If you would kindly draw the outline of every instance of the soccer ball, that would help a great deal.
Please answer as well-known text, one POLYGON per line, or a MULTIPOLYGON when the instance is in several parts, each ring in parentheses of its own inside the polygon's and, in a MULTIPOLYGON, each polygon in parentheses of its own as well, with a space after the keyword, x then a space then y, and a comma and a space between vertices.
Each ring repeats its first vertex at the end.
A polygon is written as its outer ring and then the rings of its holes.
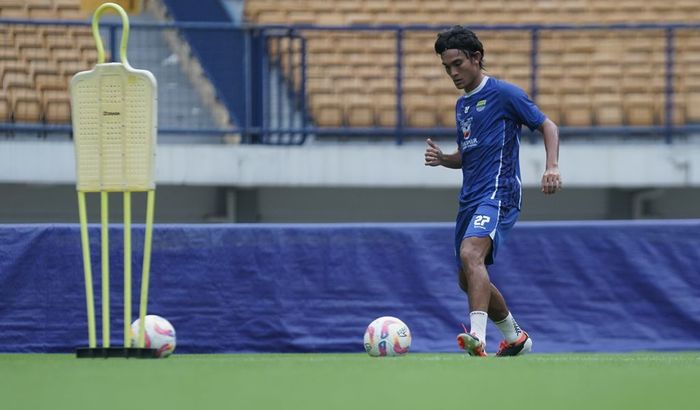
POLYGON ((391 316, 385 316, 376 319, 370 323, 365 332, 364 337, 364 346, 367 353, 372 357, 389 356, 398 356, 405 355, 409 350, 411 342, 411 334, 407 325, 399 319, 391 316))
MULTIPOLYGON (((145 347, 157 349, 157 357, 164 358, 172 354, 176 346, 176 336, 175 329, 169 321, 162 317, 155 315, 147 315, 145 318, 145 347)), ((140 319, 136 319, 131 326, 131 338, 132 346, 138 347, 138 339, 140 319)))

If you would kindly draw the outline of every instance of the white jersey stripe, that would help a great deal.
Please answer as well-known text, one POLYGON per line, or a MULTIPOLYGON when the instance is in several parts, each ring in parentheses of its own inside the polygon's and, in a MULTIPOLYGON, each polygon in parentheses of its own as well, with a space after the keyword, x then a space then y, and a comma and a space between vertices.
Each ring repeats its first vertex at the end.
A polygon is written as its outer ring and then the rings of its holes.
MULTIPOLYGON (((522 206, 522 183, 517 173, 517 168, 516 171, 515 177, 518 183, 519 190, 518 207, 519 208, 523 207, 522 206)), ((516 134, 516 149, 519 154, 520 148, 520 138, 519 134, 516 134)))
POLYGON ((502 168, 503 162, 503 154, 505 143, 506 131, 506 123, 504 119, 502 122, 503 127, 502 136, 502 143, 499 160, 499 165, 498 172, 496 176, 495 184, 495 188, 493 193, 490 199, 495 199, 499 186, 499 180, 502 168))
POLYGON ((495 236, 498 228, 500 219, 501 202, 499 199, 498 204, 498 206, 496 223, 493 230, 489 233, 489 237, 490 236, 492 240, 495 240, 495 236))

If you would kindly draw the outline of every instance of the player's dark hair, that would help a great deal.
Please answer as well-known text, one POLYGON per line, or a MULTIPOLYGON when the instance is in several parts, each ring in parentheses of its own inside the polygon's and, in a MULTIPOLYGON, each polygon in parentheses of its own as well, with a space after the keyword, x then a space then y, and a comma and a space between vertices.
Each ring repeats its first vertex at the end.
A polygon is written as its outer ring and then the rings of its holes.
POLYGON ((460 25, 456 25, 439 33, 435 45, 435 51, 438 55, 442 54, 445 50, 452 49, 456 49, 462 51, 470 60, 477 51, 481 54, 481 58, 479 61, 480 68, 484 70, 484 50, 482 44, 474 32, 460 25))

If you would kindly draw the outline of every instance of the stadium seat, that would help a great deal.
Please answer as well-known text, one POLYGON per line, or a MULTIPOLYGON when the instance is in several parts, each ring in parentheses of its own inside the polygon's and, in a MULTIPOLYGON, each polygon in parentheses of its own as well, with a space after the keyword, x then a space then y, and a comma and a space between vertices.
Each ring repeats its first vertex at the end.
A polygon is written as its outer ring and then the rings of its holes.
POLYGON ((658 122, 654 115, 653 105, 653 101, 656 97, 648 93, 627 93, 623 95, 623 108, 626 120, 624 124, 634 126, 645 126, 652 125, 658 122))
POLYGON ((584 94, 573 94, 564 94, 561 99, 562 103, 562 114, 561 125, 572 126, 590 126, 592 123, 592 110, 590 98, 584 94))
POLYGON ((45 117, 45 121, 49 123, 70 123, 71 119, 70 104, 70 99, 64 94, 59 95, 49 95, 44 98, 43 103, 43 109, 45 117))
POLYGON ((51 77, 59 75, 60 73, 56 65, 52 62, 33 62, 29 67, 29 72, 31 77, 34 82, 41 82, 43 76, 51 77))
POLYGON ((29 2, 28 2, 26 7, 27 11, 28 17, 32 19, 52 19, 56 17, 54 5, 51 0, 39 1, 34 0, 29 2))
POLYGON ((372 96, 365 94, 361 94, 357 95, 349 94, 348 98, 345 100, 347 125, 354 127, 368 127, 376 125, 374 113, 374 104, 372 96))
POLYGON ((28 17, 28 13, 24 3, 25 2, 19 1, 8 0, 10 1, 4 1, 0 7, 0 17, 5 18, 16 18, 20 19, 28 17))
POLYGON ((457 96, 453 98, 449 98, 449 96, 444 96, 440 93, 436 95, 436 100, 437 112, 438 116, 436 125, 443 127, 451 128, 456 126, 456 118, 455 107, 457 96))
POLYGON ((14 84, 4 89, 10 97, 12 114, 14 121, 23 122, 38 122, 41 118, 41 111, 39 99, 36 90, 23 84, 14 84))
MULTIPOLYGON (((89 65, 85 62, 95 63, 96 55, 79 47, 89 43, 94 50, 94 41, 89 27, 74 27, 55 25, 12 24, 3 26, 0 30, 0 66, 2 70, 0 81, 7 99, 2 100, 3 118, 24 122, 55 121, 64 123, 70 121, 69 111, 68 80, 77 71, 87 69, 89 65)), ((20 1, 4 0, 0 6, 0 17, 35 19, 84 19, 85 15, 80 10, 80 2, 76 0, 36 0, 20 1)))
POLYGON ((19 54, 16 48, 9 44, 5 43, 0 44, 0 62, 11 62, 18 61, 19 57, 19 54))
POLYGON ((700 123, 700 91, 693 91, 686 94, 686 99, 685 110, 687 121, 691 123, 700 123))
POLYGON ((394 127, 397 123, 397 103, 395 94, 391 93, 386 93, 373 97, 373 100, 376 107, 376 125, 382 127, 394 127))
POLYGON ((334 94, 319 94, 310 95, 311 110, 315 123, 320 126, 338 126, 342 124, 344 120, 343 112, 343 108, 338 101, 338 97, 334 94))
MULTIPOLYGON (((541 30, 539 36, 537 84, 538 103, 552 117, 564 123, 576 124, 657 123, 665 118, 664 90, 665 36, 663 30, 581 30, 571 31, 541 30)), ((694 22, 700 14, 700 2, 692 0, 638 2, 631 0, 574 0, 520 1, 377 0, 361 2, 351 0, 307 0, 300 2, 277 0, 244 1, 246 19, 260 23, 340 25, 353 24, 452 24, 456 14, 462 24, 558 24, 673 22, 694 22)), ((396 38, 393 32, 306 31, 309 107, 317 123, 332 126, 344 124, 395 125, 396 38), (335 95, 341 89, 347 101, 324 108, 316 105, 335 95)), ((0 27, 0 64, 17 62, 27 67, 26 73, 35 91, 42 97, 41 110, 48 110, 43 91, 59 92, 64 81, 63 93, 67 96, 67 82, 74 73, 93 67, 97 57, 89 27, 32 26, 0 27)), ((452 105, 456 94, 433 51, 435 32, 408 31, 404 32, 402 61, 405 117, 409 124, 453 125, 452 105)), ((495 31, 485 30, 479 33, 486 49, 487 74, 513 82, 531 93, 531 34, 518 30, 495 31)), ((674 121, 696 121, 700 116, 694 113, 695 83, 700 82, 700 30, 677 29, 674 85, 682 112, 674 113, 674 121)), ((0 17, 25 18, 86 19, 78 0, 2 0, 0 17)), ((300 83, 298 70, 293 71, 282 58, 284 73, 296 72, 290 82, 297 87, 300 83)), ((187 62, 187 70, 195 70, 191 76, 201 78, 203 73, 187 62)), ((213 91, 207 94, 214 100, 217 94, 213 91)), ((15 71, 6 67, 8 77, 15 71)))
POLYGON ((618 93, 601 93, 593 93, 592 106, 594 118, 594 124, 601 126, 617 126, 623 124, 624 118, 622 107, 622 96, 618 93))
POLYGON ((558 124, 561 124, 561 108, 562 108, 559 96, 555 93, 543 93, 537 95, 536 99, 536 103, 545 115, 551 120, 558 124))
POLYGON ((68 0, 54 0, 56 4, 56 8, 55 8, 57 16, 61 19, 72 20, 81 20, 85 19, 86 15, 80 8, 80 4, 74 1, 68 0))
MULTIPOLYGON (((681 93, 675 93, 673 96, 673 107, 672 124, 677 125, 682 125, 689 122, 686 116, 687 110, 686 95, 681 93)), ((663 99, 659 99, 658 104, 655 110, 658 114, 662 124, 666 124, 666 113, 665 111, 666 99, 665 94, 663 99)))
POLYGON ((10 118, 11 111, 10 102, 3 96, 1 97, 0 98, 0 121, 8 121, 10 118))
MULTIPOLYGON (((538 104, 553 118, 565 125, 586 125, 661 124, 665 119, 665 95, 666 33, 662 30, 544 30, 539 31, 537 84, 538 104)), ((564 24, 672 22, 695 22, 700 14, 699 1, 577 0, 520 1, 378 0, 359 2, 352 0, 305 0, 301 2, 278 0, 244 1, 246 19, 259 23, 337 25, 356 24, 430 24, 451 25, 456 15, 463 24, 564 24)), ((307 88, 310 110, 318 124, 333 126, 346 124, 391 126, 396 122, 396 33, 375 31, 308 31, 301 33, 307 40, 307 88), (340 91, 344 97, 343 103, 322 107, 316 105, 340 91)), ((75 72, 92 68, 97 58, 90 27, 47 25, 13 25, 0 26, 0 62, 3 90, 6 76, 13 90, 29 85, 39 97, 42 118, 59 118, 46 113, 45 91, 68 93, 68 81, 75 72)), ((405 118, 409 126, 453 126, 454 119, 451 110, 456 94, 432 49, 436 33, 406 30, 403 34, 402 72, 405 118)), ((485 46, 487 74, 513 82, 531 93, 531 32, 519 30, 483 30, 479 34, 485 46)), ((677 28, 675 32, 674 90, 678 94, 674 123, 700 120, 695 110, 700 79, 700 29, 677 28)), ((0 18, 86 20, 78 0, 2 0, 0 18)), ((208 101, 216 100, 216 91, 204 86, 202 68, 189 62, 183 65, 208 101)), ((287 48, 284 42, 281 46, 282 66, 292 85, 299 86, 299 71, 287 66, 287 48)), ((35 106, 31 99, 21 102, 26 118, 32 117, 35 106)), ((12 110, 16 101, 7 97, 7 110, 12 110)), ((296 62, 300 50, 294 45, 292 52, 296 62)))
POLYGON ((425 128, 434 127, 438 125, 437 111, 435 110, 436 100, 434 96, 428 95, 406 95, 404 99, 405 115, 405 120, 408 125, 412 127, 425 128))

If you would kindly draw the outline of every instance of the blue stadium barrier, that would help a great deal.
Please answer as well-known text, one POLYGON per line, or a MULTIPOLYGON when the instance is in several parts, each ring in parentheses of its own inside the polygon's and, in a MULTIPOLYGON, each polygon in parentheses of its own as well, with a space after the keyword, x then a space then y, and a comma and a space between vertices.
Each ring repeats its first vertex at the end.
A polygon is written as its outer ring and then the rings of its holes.
MULTIPOLYGON (((156 225, 154 230, 151 286, 149 312, 168 318, 177 329, 179 353, 240 352, 363 352, 362 337, 365 328, 374 317, 391 314, 404 320, 414 332, 413 352, 456 352, 455 336, 467 318, 467 302, 456 283, 451 224, 302 224, 156 225)), ((522 223, 515 227, 491 272, 492 280, 500 287, 521 325, 531 333, 538 353, 700 350, 700 220, 674 221, 590 222, 522 223)), ((72 224, 50 225, 0 225, 0 352, 68 352, 87 343, 85 302, 79 227, 72 224)), ((114 225, 111 235, 112 342, 121 341, 122 272, 121 229, 114 225)), ((99 291, 99 226, 90 227, 96 295, 99 291)), ((134 277, 139 278, 143 226, 134 227, 134 277)), ((500 338, 493 324, 489 325, 489 350, 495 350, 500 338)), ((136 306, 139 281, 134 282, 134 310, 136 306)))

